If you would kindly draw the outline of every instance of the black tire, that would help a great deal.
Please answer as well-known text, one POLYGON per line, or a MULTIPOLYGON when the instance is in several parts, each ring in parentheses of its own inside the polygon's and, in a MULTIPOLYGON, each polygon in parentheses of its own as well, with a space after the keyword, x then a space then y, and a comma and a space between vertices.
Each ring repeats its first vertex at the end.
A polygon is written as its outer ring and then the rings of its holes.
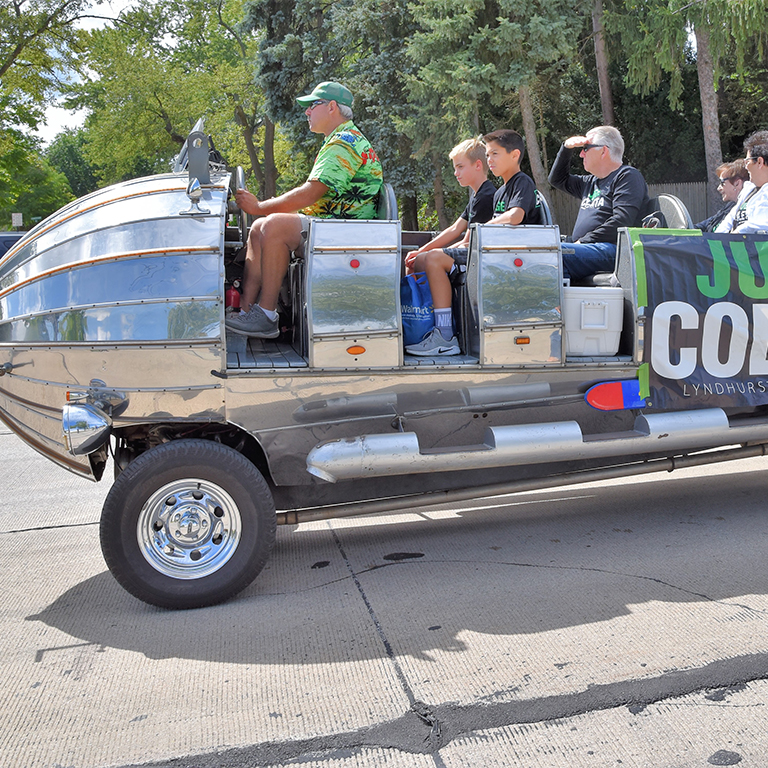
POLYGON ((219 443, 203 440, 177 440, 151 449, 134 460, 116 479, 106 499, 101 515, 100 536, 102 551, 109 570, 127 591, 144 602, 163 608, 184 609, 213 605, 234 596, 252 582, 265 565, 275 540, 276 518, 273 499, 264 478, 254 465, 236 451, 219 443))

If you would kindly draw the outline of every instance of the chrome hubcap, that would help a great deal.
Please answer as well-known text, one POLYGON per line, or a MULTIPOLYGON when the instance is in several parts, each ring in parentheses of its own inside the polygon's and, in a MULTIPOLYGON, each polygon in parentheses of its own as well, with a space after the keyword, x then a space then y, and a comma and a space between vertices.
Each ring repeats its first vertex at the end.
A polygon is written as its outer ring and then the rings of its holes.
POLYGON ((218 485, 200 479, 186 478, 168 484, 159 489, 147 500, 138 518, 137 538, 143 556, 155 570, 169 577, 180 579, 195 579, 207 576, 220 569, 234 554, 241 536, 241 519, 238 508, 230 495, 218 485))

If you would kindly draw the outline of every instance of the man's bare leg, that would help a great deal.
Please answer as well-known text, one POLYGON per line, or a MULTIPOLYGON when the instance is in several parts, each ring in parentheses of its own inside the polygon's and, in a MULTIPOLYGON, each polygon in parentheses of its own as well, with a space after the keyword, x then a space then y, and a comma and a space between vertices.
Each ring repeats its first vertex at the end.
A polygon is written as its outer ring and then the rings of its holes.
POLYGON ((275 311, 281 287, 289 266, 291 252, 299 248, 302 240, 302 222, 299 214, 289 213, 276 213, 268 216, 263 222, 260 241, 261 263, 260 281, 261 287, 258 303, 265 310, 275 311))
POLYGON ((248 235, 246 256, 244 268, 241 306, 243 311, 247 312, 257 299, 261 288, 261 274, 262 270, 261 259, 261 231, 266 218, 256 220, 251 227, 248 235))

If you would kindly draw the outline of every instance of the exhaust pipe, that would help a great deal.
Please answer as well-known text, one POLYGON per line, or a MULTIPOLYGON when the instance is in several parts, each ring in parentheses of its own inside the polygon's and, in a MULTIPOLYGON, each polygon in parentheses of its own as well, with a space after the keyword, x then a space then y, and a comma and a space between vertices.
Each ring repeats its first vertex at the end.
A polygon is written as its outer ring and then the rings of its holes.
POLYGON ((341 480, 408 474, 536 464, 564 461, 678 452, 768 440, 768 422, 749 420, 733 426, 722 409, 697 410, 637 415, 633 430, 608 434, 584 435, 577 421, 570 421, 487 428, 482 444, 462 447, 455 450, 440 448, 421 451, 416 433, 376 434, 319 443, 307 455, 307 468, 310 473, 330 482, 341 480))

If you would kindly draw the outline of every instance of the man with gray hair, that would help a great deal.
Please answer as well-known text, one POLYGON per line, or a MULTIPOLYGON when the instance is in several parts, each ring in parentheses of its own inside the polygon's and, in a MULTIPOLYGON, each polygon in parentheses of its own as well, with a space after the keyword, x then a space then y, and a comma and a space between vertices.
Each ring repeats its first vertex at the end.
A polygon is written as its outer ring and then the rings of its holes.
POLYGON ((245 189, 236 190, 236 201, 239 208, 252 215, 264 217, 257 219, 249 232, 243 284, 242 313, 225 319, 225 328, 238 334, 256 338, 275 338, 279 336, 277 305, 279 293, 289 266, 291 252, 301 247, 308 231, 308 217, 355 219, 375 219, 377 199, 382 185, 382 168, 376 153, 367 139, 352 121, 353 95, 344 85, 334 82, 322 82, 309 94, 295 99, 303 108, 311 132, 324 134, 325 138, 306 183, 279 196, 262 201, 245 189))
POLYGON ((624 142, 619 131, 611 126, 600 126, 589 130, 585 136, 572 136, 563 142, 549 175, 549 181, 552 186, 580 199, 581 204, 571 238, 572 242, 562 245, 564 276, 574 281, 599 272, 612 272, 614 268, 618 228, 640 226, 649 205, 647 185, 641 173, 636 169, 623 163, 624 142), (572 156, 577 149, 582 160, 587 175, 574 175, 569 172, 572 156))

